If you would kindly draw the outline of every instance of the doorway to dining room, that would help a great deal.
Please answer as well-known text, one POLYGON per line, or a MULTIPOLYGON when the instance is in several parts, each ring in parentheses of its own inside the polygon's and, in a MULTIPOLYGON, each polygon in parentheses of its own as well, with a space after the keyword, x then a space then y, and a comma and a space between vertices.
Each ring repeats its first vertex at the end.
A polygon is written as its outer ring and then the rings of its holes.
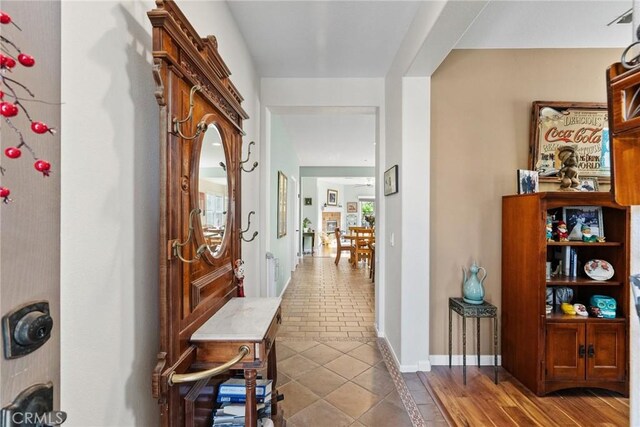
MULTIPOLYGON (((375 178, 371 176, 357 177, 302 177, 302 187, 301 191, 302 209, 301 219, 304 231, 303 238, 300 242, 300 252, 302 256, 327 257, 335 259, 339 248, 355 242, 342 239, 341 246, 336 239, 336 229, 339 229, 342 235, 348 234, 353 227, 373 227, 375 223, 375 178)), ((370 262, 367 258, 365 265, 359 264, 359 268, 370 268, 370 262)))

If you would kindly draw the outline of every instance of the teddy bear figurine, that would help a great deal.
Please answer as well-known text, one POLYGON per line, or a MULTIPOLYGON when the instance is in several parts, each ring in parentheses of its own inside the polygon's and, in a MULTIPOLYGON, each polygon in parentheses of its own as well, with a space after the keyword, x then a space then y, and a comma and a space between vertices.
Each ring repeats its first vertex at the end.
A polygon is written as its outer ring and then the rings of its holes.
POLYGON ((243 284, 245 275, 244 265, 244 261, 241 259, 237 259, 234 264, 235 266, 234 273, 237 280, 238 290, 238 297, 245 297, 243 284))
POLYGON ((563 167, 559 170, 559 175, 561 179, 560 190, 563 191, 579 191, 580 182, 578 179, 578 158, 576 152, 575 147, 571 146, 564 146, 559 149, 558 153, 558 157, 563 163, 563 167))

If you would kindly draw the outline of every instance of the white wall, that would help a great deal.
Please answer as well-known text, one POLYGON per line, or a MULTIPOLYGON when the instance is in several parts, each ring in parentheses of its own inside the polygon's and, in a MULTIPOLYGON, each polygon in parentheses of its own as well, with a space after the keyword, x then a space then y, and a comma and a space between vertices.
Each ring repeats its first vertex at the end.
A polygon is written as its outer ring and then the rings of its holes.
MULTIPOLYGON (((632 301, 630 325, 631 332, 629 341, 631 345, 630 376, 630 426, 636 426, 640 425, 640 327, 640 319, 636 310, 633 294, 632 292, 630 299, 632 301)), ((640 206, 634 206, 631 210, 631 217, 632 221, 631 226, 631 264, 630 268, 632 274, 640 274, 640 206)))
POLYGON ((430 205, 429 177, 430 173, 429 156, 430 77, 487 2, 449 2, 425 2, 420 6, 385 78, 385 140, 381 149, 386 157, 381 165, 377 179, 382 182, 382 172, 395 164, 399 167, 399 193, 386 197, 380 205, 384 220, 376 224, 382 227, 386 250, 380 254, 384 266, 379 272, 391 286, 385 286, 385 325, 387 338, 403 372, 429 368, 428 359, 429 349, 428 332, 420 334, 416 331, 429 331, 429 245, 430 239, 428 221, 430 205), (419 202, 413 203, 418 194, 421 198, 419 202), (404 200, 410 192, 412 198, 404 200))
MULTIPOLYGON (((359 202, 359 197, 375 197, 376 190, 375 186, 367 186, 345 185, 344 188, 344 211, 342 221, 342 228, 346 230, 346 226, 347 204, 349 202, 359 202)), ((358 203, 358 225, 362 225, 361 221, 362 217, 360 207, 358 203)), ((377 216, 378 212, 375 212, 376 217, 377 216)))
MULTIPOLYGON (((154 95, 155 87, 151 72, 151 27, 145 12, 155 7, 152 1, 129 0, 117 2, 62 2, 62 94, 61 235, 61 408, 69 413, 69 426, 158 426, 158 406, 151 396, 150 377, 158 349, 158 308, 159 188, 158 107, 154 95)), ((232 79, 245 98, 245 108, 255 118, 245 123, 250 137, 255 138, 259 124, 255 119, 259 111, 257 81, 246 49, 224 2, 179 2, 202 36, 215 33, 223 57, 234 74, 232 79)), ((251 181, 254 177, 244 175, 243 212, 252 208, 251 181)), ((245 281, 248 293, 254 293, 257 286, 245 281)), ((255 247, 245 246, 245 257, 250 258, 255 247)), ((258 264, 255 258, 247 264, 258 264)), ((248 267, 247 277, 253 274, 248 267)))
POLYGON ((319 231, 321 223, 318 216, 320 201, 317 195, 317 178, 307 177, 302 177, 302 183, 301 198, 302 202, 301 221, 306 217, 311 221, 309 228, 319 231), (312 198, 312 205, 308 206, 304 206, 304 198, 312 198))
POLYGON ((296 191, 292 184, 299 181, 299 160, 296 154, 289 136, 279 116, 272 115, 271 130, 269 141, 270 161, 270 170, 268 174, 270 178, 269 199, 268 209, 270 214, 270 220, 268 226, 271 231, 268 249, 279 262, 275 296, 280 296, 291 279, 291 273, 294 268, 291 255, 293 250, 297 245, 294 224, 292 217, 295 213, 295 207, 292 203, 291 193, 296 191), (284 173, 287 177, 287 188, 286 213, 287 217, 286 228, 286 235, 278 237, 277 233, 278 211, 278 172, 284 173))

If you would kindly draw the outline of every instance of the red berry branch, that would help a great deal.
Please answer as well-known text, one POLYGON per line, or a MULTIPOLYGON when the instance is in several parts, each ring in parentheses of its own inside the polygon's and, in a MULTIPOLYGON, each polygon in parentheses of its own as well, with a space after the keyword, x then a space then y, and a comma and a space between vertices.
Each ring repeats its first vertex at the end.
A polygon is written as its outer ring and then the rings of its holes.
MULTIPOLYGON (((31 155, 34 161, 34 168, 45 177, 49 176, 51 169, 50 163, 37 157, 35 152, 27 142, 23 133, 13 122, 11 118, 16 117, 21 111, 31 124, 31 131, 36 134, 55 133, 55 129, 42 122, 33 120, 23 102, 35 100, 35 96, 28 87, 16 80, 8 77, 18 63, 24 67, 34 67, 35 59, 31 56, 22 52, 18 46, 6 37, 0 34, 0 115, 11 129, 15 132, 20 144, 6 148, 4 153, 6 157, 13 160, 21 157, 22 149, 26 149, 31 155), (27 97, 22 93, 26 93, 27 97)), ((5 25, 11 24, 21 32, 20 27, 14 23, 10 15, 0 11, 0 24, 5 25)), ((10 189, 0 185, 0 197, 5 204, 10 202, 10 189)), ((6 169, 0 165, 0 174, 5 175, 6 169)))

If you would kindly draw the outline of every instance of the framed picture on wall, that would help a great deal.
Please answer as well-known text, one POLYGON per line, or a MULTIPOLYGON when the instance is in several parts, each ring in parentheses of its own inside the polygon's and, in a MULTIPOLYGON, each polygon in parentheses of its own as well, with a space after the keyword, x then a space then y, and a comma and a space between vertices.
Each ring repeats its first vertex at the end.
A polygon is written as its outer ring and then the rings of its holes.
POLYGON ((287 233, 287 178, 285 174, 278 170, 278 182, 277 205, 277 238, 285 237, 287 233))
POLYGON ((384 194, 385 196, 397 193, 398 191, 398 165, 395 165, 385 171, 384 176, 384 194))
POLYGON ((357 202, 347 202, 346 205, 347 209, 347 213, 357 213, 357 202))
POLYGON ((558 102, 536 101, 532 105, 529 158, 529 169, 538 171, 541 182, 558 182, 558 173, 563 166, 562 161, 558 156, 560 148, 567 146, 574 147, 578 158, 578 168, 580 175, 586 176, 597 177, 600 182, 609 183, 611 174, 611 164, 607 104, 603 103, 577 102, 558 102))
POLYGON ((327 191, 327 205, 332 206, 337 206, 338 191, 329 189, 327 191))
POLYGON ((304 205, 307 206, 311 206, 312 204, 312 198, 308 197, 309 198, 304 198, 304 205))

